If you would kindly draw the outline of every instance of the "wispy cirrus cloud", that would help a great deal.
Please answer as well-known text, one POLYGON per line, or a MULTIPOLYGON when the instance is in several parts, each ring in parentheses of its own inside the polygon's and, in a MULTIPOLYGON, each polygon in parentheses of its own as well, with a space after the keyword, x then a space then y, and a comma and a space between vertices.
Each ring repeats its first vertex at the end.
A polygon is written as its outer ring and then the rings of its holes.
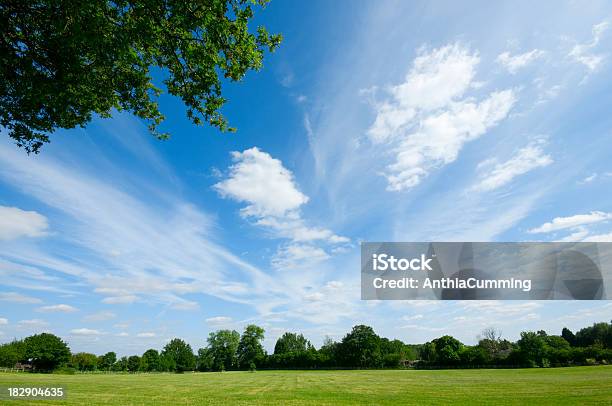
POLYGON ((501 187, 509 183, 519 176, 538 168, 545 167, 553 163, 552 157, 544 152, 543 148, 544 140, 538 140, 520 149, 509 159, 503 162, 497 162, 497 159, 488 160, 479 164, 481 171, 480 180, 473 190, 482 191, 490 191, 501 187))
POLYGON ((24 304, 35 304, 42 303, 41 299, 25 295, 15 292, 0 292, 0 301, 4 301, 8 302, 24 304))
POLYGON ((589 225, 606 221, 612 219, 612 213, 608 213, 600 211, 593 211, 587 214, 580 214, 564 217, 557 217, 552 220, 532 229, 528 230, 529 233, 547 233, 589 225))
POLYGON ((35 211, 29 211, 14 207, 0 206, 0 240, 10 240, 22 237, 41 237, 46 235, 49 225, 46 217, 35 211))
POLYGON ((592 72, 597 70, 603 63, 607 55, 603 53, 597 53, 593 51, 599 44, 604 34, 608 29, 610 25, 608 21, 604 21, 597 24, 592 27, 592 38, 590 42, 576 44, 569 52, 569 57, 577 62, 582 64, 588 68, 588 70, 592 72))
POLYGON ((527 66, 543 56, 545 54, 544 51, 536 49, 531 50, 531 51, 520 54, 513 55, 506 51, 500 54, 495 60, 504 67, 508 72, 512 74, 516 74, 519 70, 527 66))

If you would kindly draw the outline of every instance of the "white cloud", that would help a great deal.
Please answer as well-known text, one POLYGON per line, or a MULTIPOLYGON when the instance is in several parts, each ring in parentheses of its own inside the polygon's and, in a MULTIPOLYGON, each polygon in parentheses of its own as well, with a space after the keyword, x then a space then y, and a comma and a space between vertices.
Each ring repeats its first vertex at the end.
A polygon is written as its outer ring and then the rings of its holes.
POLYGON ((574 232, 558 240, 560 242, 573 242, 582 241, 589 233, 587 229, 586 228, 578 227, 577 231, 574 232))
MULTIPOLYGON (((32 159, 9 143, 3 141, 0 145, 0 180, 6 185, 17 188, 24 194, 55 211, 61 219, 54 240, 71 250, 71 255, 62 255, 56 250, 27 241, 11 246, 0 244, 0 259, 57 275, 58 283, 46 283, 46 286, 70 285, 76 281, 103 295, 104 303, 127 303, 136 301, 170 306, 186 302, 180 295, 205 292, 216 297, 235 302, 255 302, 273 292, 283 295, 276 282, 264 272, 230 252, 216 241, 218 234, 212 218, 181 197, 177 185, 154 181, 133 171, 125 171, 101 154, 82 155, 76 154, 69 160, 56 159, 52 153, 32 159), (236 285, 236 278, 248 287, 241 293, 226 288, 236 285), (113 256, 111 252, 121 253, 113 256)), ((138 162, 150 170, 149 162, 138 162)), ((44 286, 38 281, 31 281, 35 286, 44 286)))
POLYGON ((294 211, 308 201, 308 197, 299 191, 294 181, 292 173, 283 166, 280 160, 273 158, 268 154, 254 147, 241 152, 232 152, 234 163, 230 168, 230 173, 227 179, 217 183, 214 187, 222 196, 231 198, 240 202, 247 202, 249 204, 240 211, 245 215, 262 217, 269 216, 284 216, 294 211))
POLYGON ((592 31, 592 40, 587 43, 580 43, 575 45, 570 51, 569 56, 576 61, 586 66, 590 72, 597 70, 601 65, 607 56, 604 54, 592 53, 593 49, 598 46, 604 33, 609 28, 609 23, 605 21, 593 26, 592 31))
POLYGON ((46 217, 34 211, 27 211, 14 207, 0 206, 0 240, 10 240, 22 237, 40 237, 47 235, 48 222, 46 217))
POLYGON ((598 175, 597 173, 594 173, 586 177, 581 181, 580 180, 579 184, 586 184, 591 183, 597 179, 598 175))
POLYGON ((272 265, 278 269, 285 269, 308 268, 313 266, 329 258, 329 256, 322 248, 304 244, 291 244, 284 246, 282 246, 272 259, 272 265))
POLYGON ((272 231, 275 237, 291 239, 292 243, 280 248, 271 263, 276 267, 286 267, 297 264, 300 260, 308 260, 303 255, 310 254, 315 255, 311 260, 318 261, 330 257, 323 249, 306 243, 312 244, 316 242, 331 244, 345 244, 349 242, 348 238, 340 236, 325 228, 308 226, 302 216, 299 208, 308 201, 308 197, 299 190, 292 173, 284 167, 281 161, 255 147, 241 152, 232 152, 234 163, 229 169, 228 177, 214 186, 221 196, 230 198, 248 204, 240 211, 243 216, 255 219, 255 224, 272 231))
MULTIPOLYGON (((542 147, 543 141, 532 142, 526 147, 520 149, 508 160, 504 162, 498 163, 489 171, 483 174, 480 181, 475 187, 476 190, 485 191, 493 190, 510 183, 513 179, 534 169, 550 165, 553 161, 550 155, 545 154, 542 147)), ((489 165, 480 165, 484 167, 489 165)))
POLYGON ((25 320, 21 320, 17 323, 20 327, 24 327, 36 329, 42 328, 47 326, 50 324, 46 321, 41 319, 27 319, 25 320))
POLYGON ((593 235, 582 239, 582 241, 587 242, 612 242, 612 233, 609 233, 605 234, 593 235))
POLYGON ((0 318, 0 325, 7 325, 8 323, 8 319, 6 318, 0 318))
POLYGON ((223 316, 217 316, 209 318, 208 318, 204 321, 211 326, 221 326, 226 325, 232 323, 233 319, 231 317, 223 316))
POLYGON ((100 331, 95 329, 83 328, 77 328, 79 329, 74 329, 70 330, 71 335, 82 336, 95 336, 104 334, 100 331))
POLYGON ((496 60, 499 63, 507 69, 509 73, 514 74, 518 72, 521 68, 525 67, 537 59, 543 56, 544 52, 535 48, 534 50, 520 54, 512 56, 509 52, 505 52, 499 55, 496 60))
POLYGON ((102 302, 108 304, 127 304, 135 302, 138 298, 137 296, 133 295, 124 295, 120 296, 110 296, 103 299, 102 302))
POLYGON ((399 191, 412 188, 417 185, 433 170, 455 161, 464 145, 478 138, 506 117, 516 100, 513 90, 507 90, 491 93, 488 98, 479 103, 468 101, 452 103, 447 110, 427 116, 420 123, 419 129, 415 132, 408 134, 399 144, 396 150, 396 161, 387 167, 388 190, 399 191))
POLYGON ((136 337, 141 338, 149 338, 156 337, 156 334, 152 332, 141 332, 136 335, 136 337))
POLYGON ((84 321, 93 322, 100 321, 104 321, 112 319, 116 317, 116 314, 109 311, 100 311, 95 313, 88 315, 83 318, 84 321))
POLYGON ((408 316, 404 316, 403 315, 402 320, 406 321, 419 320, 424 318, 425 317, 421 314, 415 314, 417 315, 408 316))
POLYGON ((516 100, 513 90, 494 91, 480 102, 470 98, 461 99, 471 86, 479 59, 478 54, 459 44, 454 44, 430 51, 421 48, 404 82, 390 88, 390 99, 376 106, 377 117, 367 132, 373 144, 388 143, 390 152, 395 156, 395 162, 387 166, 386 177, 388 181, 388 191, 399 191, 415 187, 432 171, 456 160, 464 144, 478 138, 506 117, 516 100))
POLYGON ((37 310, 41 312, 58 312, 69 313, 78 311, 78 309, 72 306, 65 304, 58 304, 56 305, 51 305, 39 307, 37 310))
POLYGON ((42 303, 42 300, 32 297, 24 295, 14 292, 0 292, 0 301, 4 301, 16 303, 27 304, 33 304, 42 303))
POLYGON ((556 217, 550 222, 545 223, 538 227, 528 230, 529 233, 548 233, 561 230, 575 228, 581 226, 602 222, 612 219, 612 213, 607 213, 599 211, 593 211, 588 214, 581 214, 565 217, 556 217))
POLYGON ((389 89, 392 99, 377 106, 377 116, 375 121, 368 131, 368 135, 375 142, 383 142, 391 138, 408 125, 415 116, 418 110, 428 111, 445 106, 455 98, 462 95, 469 87, 475 74, 475 69, 480 60, 477 53, 472 53, 465 47, 459 44, 455 44, 435 49, 429 52, 424 48, 420 49, 419 53, 406 77, 404 82, 389 89))
POLYGON ((119 332, 121 333, 117 333, 116 336, 119 337, 126 337, 130 335, 126 332, 119 332))

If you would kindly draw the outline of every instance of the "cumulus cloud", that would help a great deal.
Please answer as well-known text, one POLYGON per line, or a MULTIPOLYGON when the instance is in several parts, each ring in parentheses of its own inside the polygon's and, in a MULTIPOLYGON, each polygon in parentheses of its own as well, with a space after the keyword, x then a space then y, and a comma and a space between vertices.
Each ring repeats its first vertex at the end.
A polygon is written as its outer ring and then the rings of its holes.
POLYGON ((462 98, 472 83, 479 60, 478 54, 459 44, 454 44, 430 51, 422 49, 403 83, 389 88, 390 99, 376 105, 377 117, 367 133, 374 144, 386 143, 395 158, 384 174, 388 181, 388 191, 400 191, 415 187, 432 171, 455 161, 464 145, 480 137, 506 117, 516 100, 515 92, 510 89, 493 92, 480 101, 469 98, 462 98))
POLYGON ((37 298, 28 296, 15 292, 0 292, 0 301, 4 301, 8 302, 24 304, 33 304, 42 303, 42 300, 37 298))
POLYGON ((241 152, 232 152, 234 164, 230 167, 227 178, 213 186, 222 197, 227 197, 247 204, 240 212, 245 217, 253 219, 255 224, 271 231, 274 237, 290 239, 293 243, 280 248, 272 261, 274 267, 283 267, 297 265, 298 261, 309 259, 301 255, 309 252, 316 255, 315 259, 328 258, 327 254, 322 248, 311 245, 317 242, 328 244, 341 244, 350 242, 348 238, 337 235, 327 228, 307 226, 299 208, 310 200, 298 188, 291 171, 284 167, 281 161, 254 147, 241 152))
MULTIPOLYGON (((536 141, 523 148, 519 149, 511 158, 504 162, 494 164, 492 168, 481 175, 481 181, 475 186, 475 190, 484 191, 488 191, 496 189, 509 183, 515 178, 537 168, 544 167, 550 165, 553 161, 550 155, 544 153, 542 146, 544 141, 536 141)), ((496 161, 488 161, 488 163, 481 163, 481 167, 483 166, 488 167, 496 161)))
POLYGON ((512 74, 516 74, 520 69, 526 67, 531 63, 544 55, 543 51, 537 49, 533 49, 535 50, 512 56, 509 52, 505 52, 501 54, 497 57, 496 61, 503 66, 508 72, 512 74))
POLYGON ((136 337, 141 338, 151 338, 156 337, 156 334, 152 332, 141 332, 136 335, 136 337))
POLYGON ((0 240, 10 240, 22 237, 40 237, 47 235, 48 222, 46 217, 34 211, 27 211, 14 207, 0 206, 0 240))
POLYGON ((569 57, 587 67, 590 72, 597 70, 602 64, 606 57, 606 54, 594 53, 593 49, 597 47, 600 42, 603 35, 609 27, 609 23, 605 21, 593 26, 592 31, 592 38, 590 42, 577 44, 570 50, 569 57))
POLYGON ((70 305, 64 304, 58 304, 56 305, 51 305, 39 307, 37 310, 41 312, 56 312, 69 313, 78 311, 78 309, 70 305))
POLYGON ((0 318, 0 325, 7 325, 8 323, 8 319, 4 318, 0 318))
POLYGON ((83 328, 77 328, 79 329, 74 329, 70 330, 70 334, 77 336, 96 336, 104 334, 100 331, 95 329, 83 328))
POLYGON ((612 213, 608 213, 600 211, 593 211, 587 214, 581 214, 565 217, 556 217, 551 222, 547 222, 538 227, 528 230, 529 233, 548 233, 566 229, 570 229, 592 224, 603 222, 612 219, 612 213))
POLYGON ((283 166, 280 160, 272 158, 269 154, 259 150, 256 146, 241 152, 233 151, 232 156, 234 163, 230 168, 229 177, 213 186, 221 195, 248 204, 240 211, 247 216, 284 216, 294 211, 308 201, 308 197, 299 191, 294 181, 292 173, 283 166))

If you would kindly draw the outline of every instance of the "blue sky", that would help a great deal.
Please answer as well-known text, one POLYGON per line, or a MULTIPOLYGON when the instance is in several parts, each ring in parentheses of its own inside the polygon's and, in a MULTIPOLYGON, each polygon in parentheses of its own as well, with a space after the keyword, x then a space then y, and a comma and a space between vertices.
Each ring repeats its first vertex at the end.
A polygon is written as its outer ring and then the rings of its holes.
POLYGON ((606 2, 529 3, 373 2, 274 2, 256 18, 275 32, 284 33, 281 49, 266 59, 264 69, 225 89, 229 102, 223 111, 239 132, 230 135, 190 125, 178 100, 162 95, 161 107, 167 118, 163 129, 173 134, 170 141, 155 141, 137 119, 122 113, 84 128, 57 132, 39 156, 28 156, 5 137, 0 140, 0 342, 47 330, 64 337, 74 351, 133 353, 160 347, 177 335, 198 348, 204 346, 208 332, 221 328, 242 329, 251 322, 265 327, 268 350, 284 331, 301 331, 318 346, 326 334, 338 340, 355 324, 366 323, 385 336, 415 344, 448 333, 472 344, 483 327, 498 327, 506 338, 516 339, 520 331, 541 328, 557 334, 563 326, 577 328, 612 318, 612 302, 415 302, 366 302, 359 300, 359 241, 612 241, 612 167, 609 156, 612 134, 612 7, 606 2))

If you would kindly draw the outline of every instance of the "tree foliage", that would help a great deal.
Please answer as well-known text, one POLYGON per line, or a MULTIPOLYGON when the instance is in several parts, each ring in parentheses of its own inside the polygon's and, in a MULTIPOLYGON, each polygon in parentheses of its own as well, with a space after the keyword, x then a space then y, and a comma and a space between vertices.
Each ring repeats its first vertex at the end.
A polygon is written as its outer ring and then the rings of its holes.
POLYGON ((213 369, 219 371, 232 369, 238 367, 237 352, 240 341, 240 336, 238 332, 234 330, 218 330, 218 331, 210 333, 208 339, 208 345, 213 361, 213 369))
POLYGON ((255 365, 262 362, 265 356, 265 352, 261 343, 264 338, 264 329, 255 325, 248 325, 245 329, 241 337, 237 350, 238 366, 246 367, 252 363, 255 365))
POLYGON ((182 372, 195 369, 195 358, 191 346, 181 339, 174 338, 165 346, 162 352, 162 356, 166 356, 172 360, 174 364, 174 372, 182 372))
POLYGON ((283 354, 292 352, 297 353, 305 352, 312 347, 311 343, 301 334, 286 332, 276 341, 274 349, 274 354, 283 354))
POLYGON ((72 355, 71 359, 71 363, 73 367, 80 371, 93 371, 97 369, 98 365, 98 358, 95 354, 83 352, 81 352, 72 355))
POLYGON ((110 370, 113 366, 115 363, 117 359, 116 353, 114 352, 108 352, 98 357, 98 369, 103 370, 110 370))
POLYGON ((0 345, 0 367, 13 368, 18 362, 26 361, 26 355, 25 343, 21 340, 14 340, 10 342, 0 345))
POLYGON ((48 333, 41 333, 41 334, 30 336, 24 339, 25 349, 25 358, 31 360, 32 365, 36 370, 50 371, 56 368, 60 365, 69 361, 71 355, 70 350, 66 343, 56 336, 48 333))
POLYGON ((160 363, 159 354, 157 350, 153 349, 149 349, 142 355, 141 360, 141 370, 148 372, 156 371, 160 371, 160 363))
POLYGON ((354 326, 352 331, 345 336, 340 344, 339 353, 339 357, 343 365, 354 367, 378 367, 382 366, 382 356, 380 348, 380 338, 371 327, 363 325, 354 326))
POLYGON ((277 34, 271 36, 263 25, 249 31, 249 23, 256 7, 264 7, 269 0, 130 0, 54 1, 46 0, 16 1, 0 2, 0 125, 7 129, 10 137, 29 152, 38 152, 42 145, 49 141, 48 134, 59 128, 84 127, 95 114, 108 118, 114 109, 128 111, 147 121, 151 132, 162 139, 168 136, 157 130, 164 118, 158 107, 157 99, 162 90, 154 84, 153 71, 160 70, 167 93, 180 98, 186 106, 188 118, 196 125, 207 123, 224 131, 232 129, 220 110, 226 101, 222 93, 222 81, 240 81, 248 71, 261 69, 265 51, 272 51, 280 44, 282 37, 277 34))

